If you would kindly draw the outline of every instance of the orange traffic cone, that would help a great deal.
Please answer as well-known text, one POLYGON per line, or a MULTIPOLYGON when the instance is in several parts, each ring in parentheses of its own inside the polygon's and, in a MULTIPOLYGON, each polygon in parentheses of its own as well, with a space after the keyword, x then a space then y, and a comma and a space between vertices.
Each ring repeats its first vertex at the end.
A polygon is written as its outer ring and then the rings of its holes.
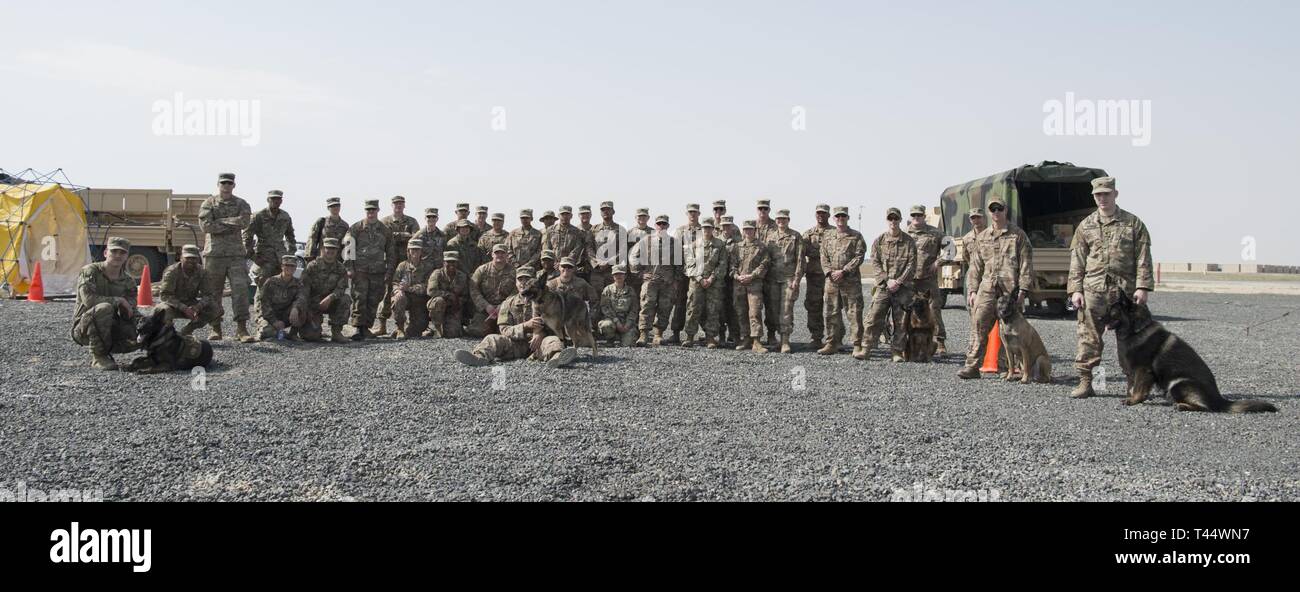
POLYGON ((1000 322, 996 321, 990 333, 986 347, 986 352, 983 363, 980 371, 986 373, 999 373, 999 356, 1001 347, 1000 328, 1000 322))
POLYGON ((41 264, 38 259, 35 264, 32 278, 28 289, 27 298, 28 302, 46 302, 43 291, 43 283, 41 271, 41 264))
POLYGON ((151 277, 151 272, 148 264, 144 264, 142 273, 137 292, 137 307, 151 307, 154 305, 152 296, 151 277))

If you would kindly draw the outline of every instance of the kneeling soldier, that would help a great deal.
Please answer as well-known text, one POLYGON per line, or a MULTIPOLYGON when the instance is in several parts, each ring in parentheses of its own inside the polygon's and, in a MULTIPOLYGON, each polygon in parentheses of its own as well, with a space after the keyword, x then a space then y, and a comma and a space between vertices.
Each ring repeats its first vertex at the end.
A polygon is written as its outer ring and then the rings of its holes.
POLYGON ((427 306, 432 327, 433 336, 444 338, 461 337, 464 333, 464 323, 473 315, 472 304, 469 292, 469 277, 458 269, 461 254, 454 250, 449 250, 444 253, 443 268, 436 270, 429 276, 426 287, 426 292, 429 298, 427 306))
POLYGON ((166 321, 169 325, 177 318, 184 317, 190 321, 179 331, 182 336, 188 336, 196 329, 217 319, 221 311, 215 304, 215 300, 207 293, 208 285, 207 273, 201 264, 201 250, 195 245, 184 245, 182 249, 181 261, 167 268, 164 272, 160 285, 160 300, 166 311, 166 321))
POLYGON ((137 349, 137 332, 134 320, 137 314, 135 306, 136 287, 135 280, 125 272, 125 266, 131 242, 123 238, 114 237, 109 239, 104 261, 88 264, 82 270, 78 280, 76 307, 72 332, 73 340, 79 345, 88 346, 92 356, 92 367, 99 370, 114 370, 118 368, 111 354, 128 353, 137 349))
POLYGON ((435 269, 434 259, 424 258, 424 244, 421 239, 413 238, 407 242, 407 259, 398 264, 394 272, 392 291, 392 313, 397 327, 393 337, 398 339, 421 335, 428 327, 429 323, 426 292, 428 279, 435 269))
POLYGON ((302 337, 310 341, 321 341, 324 316, 328 315, 331 328, 331 341, 338 343, 345 343, 349 340, 342 335, 343 327, 349 318, 351 306, 351 300, 348 294, 348 279, 347 272, 343 264, 338 258, 340 242, 337 238, 330 237, 323 239, 319 257, 312 261, 304 270, 302 280, 307 292, 307 316, 301 330, 302 337))
POLYGON ((598 323, 599 332, 602 337, 611 341, 620 341, 624 347, 631 347, 638 336, 637 322, 640 310, 637 293, 626 283, 627 267, 623 265, 613 265, 612 270, 613 283, 605 287, 601 295, 602 318, 598 323))
POLYGON ((565 366, 573 362, 578 355, 574 347, 565 348, 560 337, 546 334, 546 327, 541 317, 533 317, 533 301, 522 294, 533 278, 533 271, 526 266, 516 271, 516 283, 517 293, 507 298, 500 306, 497 321, 500 333, 485 336, 473 350, 457 350, 454 355, 456 360, 464 364, 474 366, 484 366, 496 361, 505 361, 526 358, 545 362, 551 367, 565 366))
POLYGON ((297 266, 297 258, 292 255, 283 255, 281 259, 281 274, 266 279, 256 293, 259 331, 259 339, 264 341, 284 336, 285 330, 289 330, 289 338, 295 341, 301 340, 299 333, 305 320, 307 305, 307 290, 302 281, 294 277, 297 266))

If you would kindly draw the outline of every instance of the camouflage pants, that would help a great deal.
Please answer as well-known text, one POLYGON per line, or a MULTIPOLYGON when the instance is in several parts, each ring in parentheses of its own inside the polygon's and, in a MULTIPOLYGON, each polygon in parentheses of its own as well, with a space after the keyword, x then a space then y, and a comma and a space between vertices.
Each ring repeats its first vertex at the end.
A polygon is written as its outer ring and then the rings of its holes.
POLYGON ((499 333, 497 322, 497 317, 494 315, 488 315, 486 310, 481 310, 476 308, 466 326, 466 335, 470 337, 479 338, 492 334, 499 333))
POLYGON ((253 258, 255 269, 255 285, 260 288, 266 280, 279 274, 281 270, 281 256, 284 254, 273 252, 262 252, 256 254, 253 258))
POLYGON ((762 336, 763 327, 764 285, 761 281, 754 282, 747 286, 738 281, 734 283, 733 301, 736 312, 737 322, 740 326, 740 339, 762 336))
POLYGON ((329 323, 332 329, 332 334, 340 334, 343 326, 350 315, 351 301, 350 297, 345 294, 335 300, 331 306, 325 311, 319 311, 319 304, 328 295, 317 298, 308 297, 309 303, 308 317, 299 333, 304 339, 313 340, 321 339, 325 315, 329 316, 329 323))
POLYGON ((272 311, 269 315, 261 311, 257 320, 257 329, 259 333, 259 337, 264 340, 274 338, 277 331, 274 326, 274 322, 277 321, 284 323, 286 329, 301 329, 305 323, 305 319, 307 318, 306 311, 299 309, 299 322, 295 324, 291 322, 291 313, 295 307, 292 305, 286 307, 281 311, 272 311), (267 320, 267 316, 273 317, 267 320))
POLYGON ((137 332, 134 320, 121 315, 117 305, 109 303, 101 303, 83 312, 74 322, 72 336, 75 343, 84 346, 89 346, 93 353, 108 354, 127 353, 139 349, 136 342, 137 332))
POLYGON ((385 272, 369 272, 358 269, 354 269, 352 277, 352 302, 353 300, 351 323, 355 327, 368 329, 374 324, 376 313, 384 294, 385 285, 391 286, 391 282, 384 282, 385 272))
POLYGON ((429 327, 428 299, 426 295, 403 292, 396 292, 392 297, 390 305, 393 317, 398 327, 403 329, 404 333, 409 336, 419 336, 429 327))
POLYGON ((1103 320, 1109 311, 1109 294, 1084 290, 1084 309, 1077 311, 1077 350, 1075 360, 1075 368, 1082 374, 1091 375, 1092 369, 1099 365, 1104 347, 1103 339, 1105 328, 1103 320))
POLYGON ((720 330, 724 296, 723 290, 724 282, 716 281, 707 288, 701 286, 698 279, 692 278, 689 283, 688 293, 687 316, 684 327, 687 336, 693 338, 699 329, 703 318, 704 333, 706 338, 717 338, 720 330))
POLYGON ((850 326, 849 338, 852 344, 860 344, 863 332, 862 317, 863 298, 860 276, 845 274, 838 283, 829 280, 825 282, 824 293, 824 305, 825 327, 830 330, 829 343, 839 345, 845 336, 844 315, 847 315, 850 326))
POLYGON ((672 283, 647 282, 642 285, 640 297, 639 330, 649 332, 652 327, 662 330, 667 328, 673 305, 673 296, 672 283))
POLYGON ((769 277, 764 280, 763 287, 764 307, 767 313, 765 323, 767 330, 781 334, 789 334, 790 326, 785 322, 784 313, 786 306, 786 297, 788 290, 788 280, 783 277, 769 277))
POLYGON ((431 327, 437 336, 445 338, 456 338, 465 335, 464 322, 467 316, 464 303, 453 304, 448 298, 441 296, 429 299, 427 306, 431 327))
POLYGON ((677 332, 684 330, 688 303, 689 283, 686 279, 681 279, 676 282, 676 288, 672 295, 672 303, 671 326, 672 331, 677 332))
POLYGON ((249 280, 244 256, 206 256, 204 260, 204 266, 207 271, 209 280, 208 293, 213 295, 219 312, 211 323, 214 329, 218 328, 224 315, 220 296, 228 279, 231 291, 231 298, 235 322, 243 322, 250 319, 249 292, 249 280))
POLYGON ((381 303, 378 312, 378 318, 385 321, 392 318, 393 310, 393 301, 394 293, 393 282, 396 266, 390 265, 384 276, 384 292, 381 299, 381 303))
POLYGON ((741 332, 738 318, 736 314, 735 303, 731 296, 734 292, 734 279, 728 276, 722 285, 723 295, 723 304, 722 319, 719 337, 721 341, 721 329, 725 329, 731 340, 735 340, 741 332))
POLYGON ((946 330, 943 319, 942 312, 946 297, 939 285, 938 276, 914 281, 913 289, 916 294, 929 293, 931 300, 931 310, 935 319, 936 326, 935 331, 935 338, 937 343, 946 343, 946 330))
MULTIPOLYGON (((613 283, 612 274, 608 269, 604 271, 598 270, 592 270, 589 275, 590 279, 588 281, 594 291, 597 295, 601 294, 606 286, 613 283)), ((597 326, 603 314, 598 300, 595 305, 590 306, 590 315, 593 323, 593 327, 597 326)))
MULTIPOLYGON (((983 358, 991 330, 997 320, 996 309, 996 298, 993 292, 981 290, 977 293, 974 307, 971 314, 972 332, 965 362, 965 367, 979 368, 983 358)), ((999 356, 1000 361, 1003 356, 999 356)))
POLYGON ((194 321, 190 321, 185 315, 182 309, 166 304, 160 304, 164 307, 165 313, 165 323, 172 324, 177 319, 181 319, 201 325, 210 323, 219 319, 221 311, 213 302, 205 302, 198 306, 198 315, 194 321))
POLYGON ((876 289, 864 318, 866 336, 858 344, 869 352, 878 344, 880 336, 891 321, 894 329, 891 341, 891 349, 894 354, 902 354, 906 345, 907 332, 903 326, 905 314, 913 299, 912 288, 900 287, 893 295, 885 288, 876 289))
POLYGON ((807 325, 813 340, 820 341, 824 335, 824 323, 825 319, 823 306, 826 275, 809 273, 806 277, 806 291, 804 303, 804 307, 807 313, 807 325))
POLYGON ((605 339, 616 339, 620 340, 621 344, 626 347, 631 347, 636 340, 638 331, 636 326, 630 326, 627 331, 619 333, 616 321, 609 319, 602 319, 598 324, 598 332, 601 337, 605 339))
POLYGON ((479 344, 473 348, 472 352, 493 361, 505 361, 521 359, 526 357, 538 361, 547 361, 564 349, 563 341, 557 336, 548 336, 543 339, 537 352, 530 352, 530 342, 526 340, 517 341, 500 334, 486 335, 479 344))

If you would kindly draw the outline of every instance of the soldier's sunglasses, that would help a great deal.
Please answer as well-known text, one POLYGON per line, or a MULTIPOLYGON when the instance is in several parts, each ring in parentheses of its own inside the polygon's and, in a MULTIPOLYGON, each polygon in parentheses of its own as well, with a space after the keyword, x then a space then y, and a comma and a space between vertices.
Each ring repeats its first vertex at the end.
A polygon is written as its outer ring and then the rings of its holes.
POLYGON ((999 204, 995 204, 988 207, 990 212, 997 212, 1004 211, 1005 207, 999 204))
POLYGON ((234 185, 234 181, 221 181, 220 180, 219 185, 234 185))

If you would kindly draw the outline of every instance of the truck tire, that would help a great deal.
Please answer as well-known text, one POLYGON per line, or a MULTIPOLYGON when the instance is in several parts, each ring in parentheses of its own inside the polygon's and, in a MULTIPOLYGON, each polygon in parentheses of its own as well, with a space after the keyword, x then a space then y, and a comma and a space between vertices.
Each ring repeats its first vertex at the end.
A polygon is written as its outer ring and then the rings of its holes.
POLYGON ((151 282, 160 282, 166 264, 166 259, 163 253, 153 247, 139 247, 131 246, 129 252, 126 267, 127 273, 133 277, 139 278, 145 265, 149 266, 151 282))

